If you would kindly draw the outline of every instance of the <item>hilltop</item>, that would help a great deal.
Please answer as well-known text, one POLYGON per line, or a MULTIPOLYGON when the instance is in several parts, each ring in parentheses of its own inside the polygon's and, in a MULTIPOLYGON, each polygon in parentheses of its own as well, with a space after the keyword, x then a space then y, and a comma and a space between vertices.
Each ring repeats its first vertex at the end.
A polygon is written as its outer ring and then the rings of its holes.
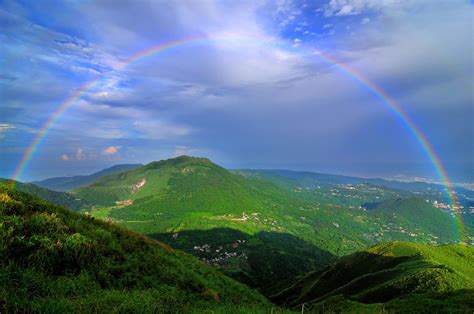
MULTIPOLYGON (((280 283, 280 291, 272 295, 272 300, 290 307, 299 308, 304 305, 316 311, 373 311, 390 310, 415 312, 419 311, 428 312, 432 310, 436 312, 471 312, 474 308, 474 267, 474 247, 460 245, 432 246, 402 242, 393 242, 378 245, 342 258, 332 265, 321 270, 310 273, 293 282, 280 283)), ((272 288, 278 290, 278 286, 272 288)))
POLYGON ((164 244, 114 225, 72 212, 62 207, 56 206, 26 193, 0 185, 0 214, 2 223, 0 229, 0 312, 56 312, 60 313, 107 312, 201 312, 205 310, 216 312, 268 312, 271 306, 264 297, 207 266, 193 257, 175 250, 164 244))

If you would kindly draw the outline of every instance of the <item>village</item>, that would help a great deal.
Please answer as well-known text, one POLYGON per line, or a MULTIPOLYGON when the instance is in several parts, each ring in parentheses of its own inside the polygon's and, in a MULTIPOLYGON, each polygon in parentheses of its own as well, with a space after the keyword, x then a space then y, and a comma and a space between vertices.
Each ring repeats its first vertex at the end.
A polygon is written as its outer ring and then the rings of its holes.
POLYGON ((220 245, 214 248, 209 244, 197 245, 193 247, 194 255, 196 255, 204 262, 210 265, 215 266, 222 266, 228 259, 233 258, 238 258, 249 259, 245 252, 243 252, 241 246, 245 244, 246 240, 242 239, 238 239, 233 242, 229 244, 225 245, 220 245))

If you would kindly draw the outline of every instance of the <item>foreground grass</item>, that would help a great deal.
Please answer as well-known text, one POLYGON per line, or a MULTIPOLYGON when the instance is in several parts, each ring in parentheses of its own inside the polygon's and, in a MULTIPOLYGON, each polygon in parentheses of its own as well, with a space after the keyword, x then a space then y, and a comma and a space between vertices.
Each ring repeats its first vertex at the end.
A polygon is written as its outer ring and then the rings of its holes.
POLYGON ((0 185, 0 303, 0 312, 43 312, 56 313, 113 312, 117 313, 130 312, 157 313, 180 312, 222 312, 261 313, 270 312, 273 305, 258 293, 210 268, 191 256, 174 250, 161 243, 116 226, 74 213, 22 192, 0 185))

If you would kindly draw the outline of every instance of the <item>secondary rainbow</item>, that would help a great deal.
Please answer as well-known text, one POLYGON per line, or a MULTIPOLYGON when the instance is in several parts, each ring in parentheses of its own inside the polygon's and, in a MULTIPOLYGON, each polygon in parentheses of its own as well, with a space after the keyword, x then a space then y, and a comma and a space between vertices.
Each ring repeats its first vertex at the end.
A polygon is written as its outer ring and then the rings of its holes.
MULTIPOLYGON (((316 56, 325 62, 335 66, 354 79, 358 82, 379 99, 400 119, 418 142, 432 164, 439 178, 442 182, 445 188, 451 207, 454 211, 456 216, 455 223, 460 242, 464 242, 465 233, 458 201, 451 182, 450 182, 446 171, 435 151, 424 134, 416 125, 412 119, 408 116, 397 102, 386 94, 383 90, 351 66, 342 62, 325 52, 311 50, 299 47, 298 50, 302 51, 307 55, 316 56)), ((15 181, 19 179, 50 129, 65 112, 86 92, 100 82, 100 80, 112 72, 118 71, 130 64, 145 57, 193 42, 207 41, 216 42, 214 41, 234 39, 241 40, 243 37, 234 37, 230 35, 222 36, 196 36, 184 38, 179 40, 171 41, 151 47, 134 54, 123 61, 111 70, 92 80, 87 82, 79 88, 56 109, 36 134, 33 140, 23 154, 16 168, 12 177, 15 181)), ((272 38, 262 38, 244 37, 244 40, 256 40, 260 43, 265 42, 273 42, 279 44, 287 45, 286 43, 272 38)))

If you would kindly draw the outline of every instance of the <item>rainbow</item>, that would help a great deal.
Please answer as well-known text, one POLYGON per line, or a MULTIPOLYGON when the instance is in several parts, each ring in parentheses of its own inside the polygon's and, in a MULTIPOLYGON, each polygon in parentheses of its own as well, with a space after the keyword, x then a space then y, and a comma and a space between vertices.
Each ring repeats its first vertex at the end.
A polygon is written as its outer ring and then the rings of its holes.
MULTIPOLYGON (((297 48, 306 55, 315 56, 328 64, 336 67, 359 83, 363 86, 391 110, 403 123, 406 127, 413 135, 427 156, 444 186, 451 207, 455 212, 456 216, 455 223, 460 242, 464 241, 465 233, 458 201, 451 182, 449 180, 447 172, 429 141, 423 133, 395 100, 387 95, 383 90, 355 69, 347 64, 343 63, 327 53, 320 51, 309 50, 305 48, 297 48)), ((34 138, 23 154, 16 168, 12 177, 13 183, 19 179, 50 129, 67 110, 86 92, 100 82, 100 80, 112 72, 119 71, 128 65, 148 56, 190 43, 203 41, 236 40, 257 40, 260 42, 271 42, 288 46, 287 43, 278 40, 274 38, 259 38, 234 36, 233 34, 225 34, 222 36, 197 36, 171 41, 148 48, 132 55, 124 60, 119 64, 96 78, 87 82, 79 88, 56 109, 36 134, 34 138)))

